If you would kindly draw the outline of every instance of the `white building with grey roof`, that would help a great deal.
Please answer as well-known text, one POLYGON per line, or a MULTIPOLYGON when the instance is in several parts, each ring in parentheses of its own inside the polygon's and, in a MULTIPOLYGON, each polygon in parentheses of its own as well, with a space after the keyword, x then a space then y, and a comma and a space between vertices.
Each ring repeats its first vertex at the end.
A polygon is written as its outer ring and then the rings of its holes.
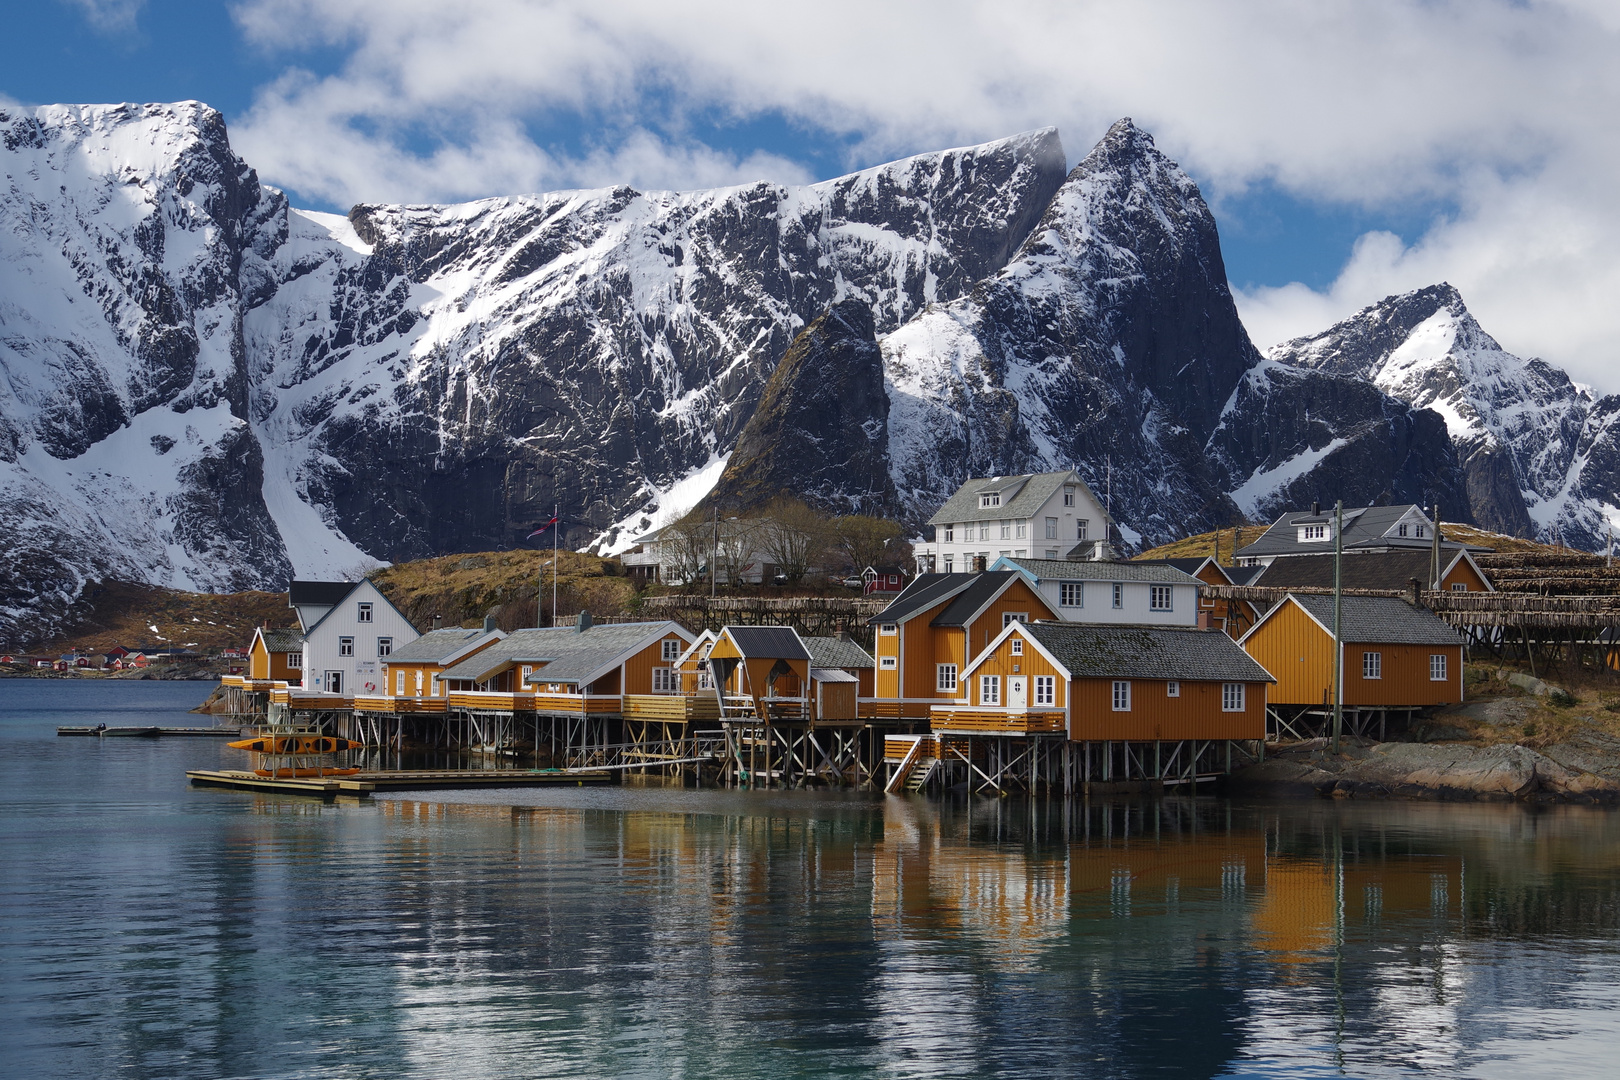
POLYGON ((1064 622, 1102 624, 1193 627, 1199 623, 1198 579, 1175 567, 1160 563, 1040 559, 1004 557, 996 559, 991 570, 1018 572, 1064 622))
POLYGON ((1110 557, 1111 518, 1085 481, 1073 469, 1050 473, 972 478, 962 485, 929 521, 936 531, 933 542, 915 545, 918 572, 954 573, 971 571, 979 558, 986 568, 1000 557, 1061 559, 1110 557))
MULTIPOLYGON (((1342 547, 1345 554, 1379 553, 1403 550, 1429 550, 1434 541, 1435 524, 1422 508, 1414 504, 1345 508, 1342 513, 1342 547)), ((1316 503, 1307 511, 1290 511, 1279 516, 1259 539, 1237 551, 1234 556, 1240 566, 1268 565, 1277 558, 1332 553, 1335 547, 1335 512, 1316 503)), ((1450 565, 1456 551, 1469 546, 1453 541, 1442 540, 1443 564, 1450 565)))

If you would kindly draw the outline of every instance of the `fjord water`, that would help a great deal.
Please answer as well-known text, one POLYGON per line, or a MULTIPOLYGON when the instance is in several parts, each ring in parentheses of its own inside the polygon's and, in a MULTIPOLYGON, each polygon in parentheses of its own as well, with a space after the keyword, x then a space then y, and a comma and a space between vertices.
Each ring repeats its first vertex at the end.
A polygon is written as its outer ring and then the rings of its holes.
POLYGON ((0 680, 0 1075, 8 1077, 485 1077, 1102 1076, 1613 1076, 1620 1038, 1620 815, 1606 809, 1398 803, 1235 803, 1211 798, 1084 804, 956 799, 942 804, 862 795, 688 791, 649 787, 432 795, 335 804, 186 788, 183 769, 246 763, 218 740, 55 738, 56 724, 197 723, 183 711, 205 695, 201 684, 0 680))

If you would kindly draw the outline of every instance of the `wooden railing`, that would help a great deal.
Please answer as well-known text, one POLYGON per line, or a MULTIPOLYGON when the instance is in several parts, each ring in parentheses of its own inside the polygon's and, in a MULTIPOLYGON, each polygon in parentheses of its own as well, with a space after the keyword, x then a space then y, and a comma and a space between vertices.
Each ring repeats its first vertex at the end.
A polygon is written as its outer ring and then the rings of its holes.
POLYGON ((413 713, 442 713, 446 711, 447 704, 445 698, 368 695, 357 695, 354 700, 355 711, 398 714, 413 713))
POLYGON ((917 743, 923 743, 923 748, 919 753, 924 758, 933 758, 938 756, 938 742, 932 735, 886 735, 884 742, 884 760, 889 761, 901 761, 909 754, 917 743))
POLYGON ((929 715, 930 705, 925 702, 904 702, 894 699, 861 698, 857 703, 857 716, 862 719, 922 719, 929 715))
POLYGON ((1052 711, 1009 712, 992 710, 952 707, 935 707, 930 712, 930 722, 935 732, 941 730, 998 733, 1055 733, 1065 731, 1064 713, 1052 711))
POLYGON ((516 693, 481 691, 451 691, 448 696, 448 705, 453 708, 500 712, 539 712, 577 714, 615 714, 621 710, 621 695, 587 695, 560 693, 516 693))
POLYGON ((353 697, 278 685, 271 688, 269 698, 271 703, 285 705, 295 709, 344 709, 353 708, 354 702, 353 697))
POLYGON ((680 695, 623 695, 623 713, 628 718, 672 722, 711 721, 719 718, 719 704, 713 692, 694 696, 680 695))

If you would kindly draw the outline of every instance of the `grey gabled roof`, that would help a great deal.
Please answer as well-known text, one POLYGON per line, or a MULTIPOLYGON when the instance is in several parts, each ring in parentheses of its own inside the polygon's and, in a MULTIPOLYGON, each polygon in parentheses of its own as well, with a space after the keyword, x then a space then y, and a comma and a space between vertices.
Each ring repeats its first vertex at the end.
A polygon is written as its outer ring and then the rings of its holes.
POLYGON ((722 630, 733 642, 745 658, 771 658, 811 660, 811 655, 793 628, 773 626, 726 626, 722 630))
POLYGON ((303 634, 296 628, 278 628, 276 629, 262 629, 258 631, 265 644, 267 650, 272 653, 288 653, 302 650, 304 640, 303 634))
POLYGON ((1198 579, 1174 567, 1157 562, 1072 561, 1039 559, 1005 556, 997 560, 998 564, 1005 562, 1020 567, 1036 580, 1068 580, 1145 581, 1178 584, 1199 584, 1198 579))
MULTIPOLYGON (((1340 559, 1343 588, 1405 590, 1414 577, 1428 589, 1430 550, 1365 551, 1340 559)), ((1250 583, 1255 586, 1283 588, 1332 587, 1334 583, 1334 556, 1330 553, 1297 556, 1273 561, 1250 583)), ((1450 550, 1442 556, 1442 570, 1448 567, 1458 553, 1450 550)))
POLYGON ((355 582, 294 581, 289 581, 289 606, 334 606, 341 602, 355 586, 355 582))
POLYGON ((972 573, 931 573, 918 575, 888 606, 868 620, 868 625, 901 622, 946 600, 971 586, 980 575, 972 573))
POLYGON ((431 631, 396 649, 392 650, 388 659, 395 662, 411 661, 435 663, 442 663, 475 642, 487 633, 481 628, 466 629, 457 627, 431 631))
POLYGON ((989 572, 973 575, 976 579, 968 588, 960 593, 931 621, 930 626, 964 626, 999 594, 1018 576, 1016 571, 989 571, 989 572))
MULTIPOLYGON (((1341 639, 1346 642, 1374 644, 1463 645, 1465 641, 1454 629, 1427 609, 1415 606, 1400 598, 1383 597, 1344 596, 1341 602, 1341 639)), ((1331 595, 1313 594, 1309 595, 1289 594, 1288 599, 1298 604, 1331 633, 1333 618, 1334 599, 1331 595)))
MULTIPOLYGON (((416 627, 376 585, 368 579, 362 578, 361 580, 348 585, 347 591, 342 594, 314 624, 309 627, 306 633, 311 634, 324 623, 349 595, 368 585, 380 601, 396 614, 415 633, 416 627)), ((325 601, 309 601, 313 604, 321 604, 325 601)), ((298 606, 290 603, 290 606, 298 606)))
POLYGON ((1220 630, 1180 627, 1092 624, 1039 621, 1025 629, 1076 678, 1160 679, 1189 681, 1270 682, 1276 681, 1228 635, 1220 630))
POLYGON ((825 683, 857 683, 859 679, 841 668, 812 666, 809 673, 812 680, 825 683))
POLYGON ((938 524, 1031 517, 1066 483, 1085 487, 1084 481, 1072 469, 1059 472, 968 479, 929 520, 929 524, 938 524), (1001 506, 979 509, 979 494, 987 489, 1002 492, 1001 506))
MULTIPOLYGON (((1414 504, 1344 509, 1343 545, 1346 550, 1362 547, 1387 547, 1429 550, 1433 538, 1400 537, 1383 535, 1412 510, 1423 511, 1414 504)), ((1281 514, 1261 537, 1236 553, 1237 558, 1273 555, 1306 555, 1332 551, 1332 541, 1302 542, 1297 539, 1297 525, 1307 522, 1332 523, 1333 513, 1331 509, 1315 514, 1303 510, 1281 514)), ((1442 540, 1442 546, 1450 550, 1467 546, 1456 541, 1442 540)))
POLYGON ((502 640, 445 670, 441 679, 479 681, 512 663, 543 663, 544 680, 558 682, 594 681, 595 677, 650 641, 679 632, 676 624, 667 621, 595 625, 582 632, 571 626, 515 630, 502 640))
POLYGON ((801 640, 809 653, 813 667, 824 668, 867 669, 875 668, 875 659, 855 642, 835 637, 801 636, 801 640))

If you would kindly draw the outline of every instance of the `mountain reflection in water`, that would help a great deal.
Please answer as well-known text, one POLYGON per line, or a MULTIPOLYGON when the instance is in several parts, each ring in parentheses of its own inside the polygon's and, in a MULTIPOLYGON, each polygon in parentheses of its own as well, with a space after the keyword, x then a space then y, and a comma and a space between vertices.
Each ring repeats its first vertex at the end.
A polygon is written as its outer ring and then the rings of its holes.
MULTIPOLYGON (((1606 1076, 1619 1047, 1620 814, 1587 808, 1324 802, 1241 804, 1206 798, 1099 804, 973 800, 940 803, 844 794, 689 791, 656 787, 461 793, 335 805, 184 788, 182 769, 232 764, 234 751, 192 740, 55 740, 51 725, 74 722, 0 683, 0 742, 12 771, 0 791, 0 1075, 189 1077, 822 1076, 1606 1076)), ((152 716, 174 706, 152 691, 152 716)))

